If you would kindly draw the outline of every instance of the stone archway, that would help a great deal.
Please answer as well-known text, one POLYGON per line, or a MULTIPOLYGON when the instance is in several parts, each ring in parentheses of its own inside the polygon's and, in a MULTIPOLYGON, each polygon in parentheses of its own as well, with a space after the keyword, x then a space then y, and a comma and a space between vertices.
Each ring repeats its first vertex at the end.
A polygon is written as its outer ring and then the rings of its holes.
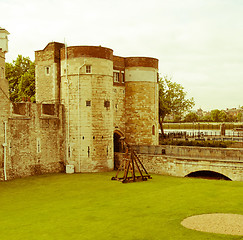
POLYGON ((230 181, 232 180, 228 177, 220 173, 212 171, 206 170, 202 170, 198 171, 195 171, 190 173, 185 176, 186 177, 193 177, 198 178, 211 179, 226 180, 230 180, 230 181))
POLYGON ((121 138, 124 138, 124 134, 120 131, 119 130, 115 130, 113 135, 114 151, 115 152, 122 152, 123 147, 122 143, 121 138))

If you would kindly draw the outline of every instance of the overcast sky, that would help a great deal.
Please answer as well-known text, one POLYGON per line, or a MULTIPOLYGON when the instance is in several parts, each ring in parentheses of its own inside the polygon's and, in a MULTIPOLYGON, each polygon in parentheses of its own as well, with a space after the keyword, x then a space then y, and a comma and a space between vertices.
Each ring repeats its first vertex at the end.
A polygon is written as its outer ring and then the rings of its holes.
POLYGON ((152 0, 148 1, 142 0, 56 0, 0 0, 0 27, 4 28, 10 32, 9 39, 9 51, 6 58, 7 62, 11 62, 20 54, 34 60, 34 51, 43 49, 50 41, 67 42, 68 46, 83 45, 100 45, 113 49, 115 55, 126 57, 133 56, 143 56, 159 58, 159 71, 161 75, 167 74, 175 81, 183 86, 189 97, 194 97, 196 104, 194 108, 201 108, 205 110, 233 108, 243 105, 243 0, 152 0))

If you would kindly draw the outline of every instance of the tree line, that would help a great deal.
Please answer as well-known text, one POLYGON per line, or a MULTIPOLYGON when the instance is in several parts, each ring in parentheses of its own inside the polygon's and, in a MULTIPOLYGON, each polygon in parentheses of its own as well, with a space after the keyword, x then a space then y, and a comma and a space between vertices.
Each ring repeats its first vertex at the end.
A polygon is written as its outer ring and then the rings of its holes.
POLYGON ((204 115, 203 116, 198 114, 194 112, 189 112, 182 120, 181 118, 181 122, 239 122, 241 121, 243 116, 242 112, 243 112, 243 107, 241 107, 242 110, 240 111, 235 115, 231 114, 224 110, 215 109, 208 112, 204 115))

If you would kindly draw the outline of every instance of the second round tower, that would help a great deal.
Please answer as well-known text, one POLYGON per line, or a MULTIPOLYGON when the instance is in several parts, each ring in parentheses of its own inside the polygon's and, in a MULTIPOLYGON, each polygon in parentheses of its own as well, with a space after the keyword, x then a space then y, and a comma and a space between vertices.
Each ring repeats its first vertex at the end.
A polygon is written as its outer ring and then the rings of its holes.
POLYGON ((138 145, 138 144, 145 145, 158 145, 158 85, 157 81, 158 75, 158 59, 145 57, 129 57, 125 59, 125 93, 126 91, 125 99, 126 121, 125 125, 126 129, 126 140, 128 143, 138 145))

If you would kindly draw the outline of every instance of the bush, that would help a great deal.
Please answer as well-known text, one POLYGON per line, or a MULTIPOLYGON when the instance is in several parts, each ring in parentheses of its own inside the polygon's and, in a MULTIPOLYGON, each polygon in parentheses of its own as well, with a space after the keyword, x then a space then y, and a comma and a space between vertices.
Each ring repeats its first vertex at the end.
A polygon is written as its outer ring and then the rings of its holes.
POLYGON ((165 139, 160 141, 160 145, 169 145, 184 146, 188 146, 205 147, 212 147, 225 148, 229 147, 232 143, 232 141, 208 141, 190 140, 191 141, 185 140, 177 140, 165 139))

